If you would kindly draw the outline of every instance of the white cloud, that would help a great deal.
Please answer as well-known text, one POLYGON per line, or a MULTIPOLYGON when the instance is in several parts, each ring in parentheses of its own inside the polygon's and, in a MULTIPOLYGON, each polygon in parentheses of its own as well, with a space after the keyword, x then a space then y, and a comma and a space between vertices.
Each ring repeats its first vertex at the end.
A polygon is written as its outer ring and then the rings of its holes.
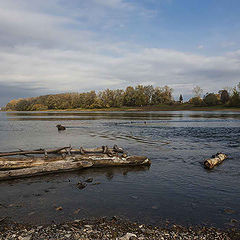
MULTIPOLYGON (((83 10, 76 8, 64 10, 57 0, 43 4, 39 1, 33 1, 29 6, 25 5, 28 1, 22 1, 23 5, 18 4, 14 7, 15 1, 9 0, 9 2, 0 0, 0 85, 12 87, 20 85, 26 89, 41 89, 41 94, 53 91, 60 92, 110 88, 123 88, 129 85, 144 84, 152 84, 160 86, 169 85, 174 88, 176 93, 191 94, 193 86, 199 85, 207 91, 215 91, 227 85, 232 86, 239 82, 240 70, 240 50, 221 56, 205 56, 168 49, 152 48, 146 48, 137 44, 133 45, 127 42, 116 42, 88 29, 88 26, 83 27, 85 22, 80 18, 88 16, 85 12, 87 5, 83 10), (55 10, 59 14, 52 14, 55 10)), ((91 2, 98 2, 94 10, 90 10, 90 17, 94 11, 98 14, 97 19, 101 17, 103 4, 105 8, 113 8, 117 11, 117 6, 128 7, 125 2, 118 0, 110 1, 91 0, 91 2)))

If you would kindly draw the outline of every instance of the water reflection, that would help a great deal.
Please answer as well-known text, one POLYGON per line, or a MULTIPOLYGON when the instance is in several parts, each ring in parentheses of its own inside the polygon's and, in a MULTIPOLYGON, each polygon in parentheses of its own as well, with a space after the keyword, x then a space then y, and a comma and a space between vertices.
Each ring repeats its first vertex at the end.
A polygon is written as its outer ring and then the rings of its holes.
MULTIPOLYGON (((134 167, 101 168, 89 169, 67 173, 57 174, 52 174, 44 176, 39 176, 28 178, 11 180, 0 182, 1 193, 0 200, 0 215, 9 217, 22 222, 43 223, 54 221, 61 221, 62 218, 67 219, 78 218, 87 214, 93 215, 92 211, 88 209, 88 204, 79 204, 79 202, 89 201, 97 192, 99 198, 106 198, 104 188, 110 184, 116 185, 113 182, 115 178, 120 178, 122 175, 125 179, 130 174, 148 171, 150 167, 142 166, 136 166, 134 167), (63 206, 64 210, 67 209, 67 212, 63 211, 60 215, 63 216, 59 218, 59 213, 55 211, 57 206, 63 206), (79 181, 86 182, 87 185, 85 189, 78 189, 77 184, 79 181), (75 194, 74 198, 78 197, 78 201, 71 201, 71 194, 75 194), (87 182, 88 177, 94 178, 92 182, 87 182)), ((100 205, 96 204, 99 206, 94 207, 94 215, 102 212, 97 210, 100 205)), ((112 207, 115 203, 110 203, 112 207)))

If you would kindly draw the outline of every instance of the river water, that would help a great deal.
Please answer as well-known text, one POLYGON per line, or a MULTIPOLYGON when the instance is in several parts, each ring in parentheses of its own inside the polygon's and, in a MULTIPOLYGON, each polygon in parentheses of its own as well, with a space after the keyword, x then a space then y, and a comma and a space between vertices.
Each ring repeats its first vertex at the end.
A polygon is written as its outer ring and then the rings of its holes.
POLYGON ((0 182, 0 218, 6 216, 20 222, 42 224, 54 221, 59 222, 74 219, 116 215, 152 224, 158 224, 166 220, 185 225, 206 224, 221 227, 226 227, 240 220, 240 113, 234 112, 202 112, 182 111, 162 112, 157 112, 14 112, 0 112, 0 151, 7 151, 21 149, 52 148, 70 145, 76 147, 98 147, 104 145, 111 146, 115 144, 126 149, 129 154, 144 155, 151 159, 152 163, 151 167, 91 169, 68 173, 56 174, 45 176, 0 182), (223 152, 229 155, 229 159, 210 171, 203 168, 202 162, 217 152, 223 152), (79 190, 76 185, 79 181, 83 181, 91 177, 94 183, 88 183, 86 188, 79 190), (68 127, 66 131, 58 132, 55 126, 61 124, 68 127), (62 206, 62 211, 55 211, 58 206, 62 206))

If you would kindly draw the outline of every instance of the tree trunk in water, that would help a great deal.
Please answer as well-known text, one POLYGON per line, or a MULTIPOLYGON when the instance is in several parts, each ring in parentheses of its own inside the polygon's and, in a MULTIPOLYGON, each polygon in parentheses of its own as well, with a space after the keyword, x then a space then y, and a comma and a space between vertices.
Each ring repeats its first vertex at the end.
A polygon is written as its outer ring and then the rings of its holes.
POLYGON ((102 167, 125 166, 150 165, 151 164, 150 160, 146 157, 142 156, 133 156, 125 157, 116 155, 110 156, 107 154, 87 154, 85 155, 79 155, 67 156, 63 159, 61 156, 47 157, 38 157, 28 158, 24 157, 16 159, 17 158, 0 158, 0 180, 5 180, 15 178, 27 177, 52 173, 69 171, 78 170, 83 168, 96 167, 102 167))
POLYGON ((212 169, 213 168, 217 165, 218 165, 224 161, 227 157, 227 155, 222 153, 217 153, 217 154, 212 157, 214 158, 208 159, 204 162, 204 166, 208 169, 212 169))

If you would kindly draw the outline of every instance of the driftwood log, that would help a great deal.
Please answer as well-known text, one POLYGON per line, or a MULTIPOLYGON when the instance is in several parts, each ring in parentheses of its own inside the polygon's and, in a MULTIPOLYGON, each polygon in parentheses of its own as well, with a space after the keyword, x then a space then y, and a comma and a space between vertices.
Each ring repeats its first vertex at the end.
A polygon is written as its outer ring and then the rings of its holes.
POLYGON ((212 156, 212 158, 205 160, 204 163, 205 168, 210 169, 211 169, 223 162, 227 157, 227 155, 222 153, 217 153, 217 154, 212 156))
POLYGON ((49 154, 58 153, 69 148, 70 147, 61 147, 63 148, 51 149, 47 150, 43 149, 39 149, 30 151, 31 150, 25 150, 27 151, 22 150, 10 152, 2 152, 0 153, 0 157, 9 156, 19 155, 36 154, 49 154))
POLYGON ((112 150, 112 156, 109 152, 103 153, 103 148, 101 153, 92 153, 86 154, 84 153, 76 154, 76 150, 73 155, 71 152, 64 151, 63 147, 58 152, 62 153, 57 155, 49 155, 41 157, 32 156, 10 157, 0 157, 0 180, 5 180, 17 178, 28 177, 47 174, 51 173, 71 171, 92 167, 109 167, 126 166, 149 165, 151 164, 150 160, 146 157, 142 156, 127 156, 124 154, 119 155, 119 153, 112 150))
POLYGON ((114 145, 113 148, 108 148, 107 146, 103 146, 99 148, 84 148, 80 147, 79 149, 73 149, 70 147, 65 147, 54 149, 44 150, 46 149, 27 150, 22 150, 10 152, 0 152, 0 157, 10 156, 19 155, 38 154, 45 154, 46 157, 48 153, 49 154, 70 154, 75 154, 79 153, 83 154, 90 153, 124 153, 123 149, 118 147, 117 145, 114 145))

